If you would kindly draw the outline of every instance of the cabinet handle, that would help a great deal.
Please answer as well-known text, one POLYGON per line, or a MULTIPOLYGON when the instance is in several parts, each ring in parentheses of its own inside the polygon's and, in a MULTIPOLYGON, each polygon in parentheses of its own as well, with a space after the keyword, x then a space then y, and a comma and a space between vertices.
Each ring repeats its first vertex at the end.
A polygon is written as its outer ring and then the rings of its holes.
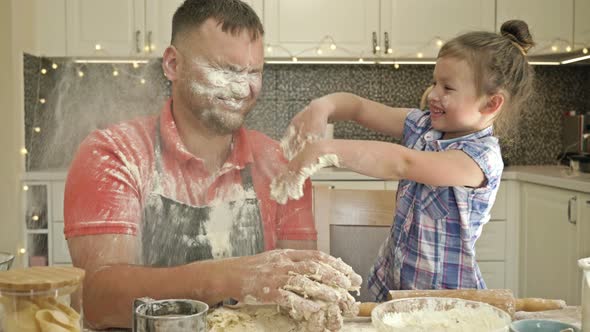
MULTIPOLYGON (((568 222, 575 225, 577 222, 576 218, 572 219, 572 205, 576 203, 577 201, 577 197, 573 197, 569 199, 568 204, 568 222)), ((574 206, 574 213, 576 209, 574 206)))
POLYGON ((373 52, 373 54, 375 54, 377 53, 378 44, 377 37, 377 33, 375 32, 373 32, 372 35, 373 52))
POLYGON ((383 53, 385 54, 389 54, 389 50, 390 48, 388 32, 384 32, 384 48, 383 53))
POLYGON ((135 39, 136 53, 140 53, 141 51, 140 45, 140 41, 141 31, 139 30, 138 29, 135 33, 135 39))

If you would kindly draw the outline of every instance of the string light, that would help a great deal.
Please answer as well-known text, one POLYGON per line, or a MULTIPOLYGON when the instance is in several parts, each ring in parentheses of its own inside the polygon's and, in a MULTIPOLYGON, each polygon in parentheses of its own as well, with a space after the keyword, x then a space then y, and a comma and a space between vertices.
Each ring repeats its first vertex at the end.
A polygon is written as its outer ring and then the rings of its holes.
POLYGON ((400 67, 401 66, 397 63, 395 63, 394 66, 395 69, 399 69, 400 67))
POLYGON ((273 51, 273 50, 272 46, 268 46, 267 48, 267 52, 270 53, 274 52, 273 51))
POLYGON ((364 62, 364 59, 363 58, 359 58, 358 62, 359 61, 360 62, 364 62))
POLYGON ((133 68, 137 69, 139 67, 139 63, 137 62, 133 62, 132 67, 133 65, 133 68))
POLYGON ((376 47, 375 45, 375 50, 378 51, 382 50, 381 49, 379 45, 377 45, 376 47))
POLYGON ((143 78, 141 78, 140 82, 141 84, 145 84, 146 82, 147 81, 143 78))
POLYGON ((588 52, 588 48, 583 48, 582 52, 584 53, 582 54, 587 54, 588 52))
POLYGON ((443 41, 441 39, 437 39, 436 44, 439 48, 443 46, 443 41))
POLYGON ((32 218, 33 221, 38 221, 40 219, 39 216, 35 215, 33 215, 32 218))
POLYGON ((22 155, 26 155, 28 152, 26 148, 21 148, 20 152, 22 155))
POLYGON ((292 57, 292 61, 295 62, 297 62, 298 61, 297 57, 292 57))
POLYGON ((39 127, 35 127, 34 130, 34 132, 39 133, 41 132, 41 128, 39 127))
POLYGON ((58 68, 58 66, 55 62, 54 64, 53 62, 52 67, 54 70, 58 68))
POLYGON ((572 51, 572 47, 568 45, 565 50, 567 51, 565 52, 571 52, 572 51))
POLYGON ((40 98, 39 101, 41 104, 45 104, 46 103, 46 99, 44 98, 40 98))
POLYGON ((80 78, 84 76, 84 72, 80 70, 78 71, 78 75, 80 78))
POLYGON ((95 46, 95 50, 100 51, 102 48, 103 47, 99 44, 96 44, 95 46))
POLYGON ((41 69, 41 74, 45 75, 46 73, 47 75, 47 70, 44 68, 41 69))
POLYGON ((148 45, 147 44, 144 48, 145 53, 146 52, 149 52, 150 49, 148 45))
POLYGON ((392 48, 388 48, 387 52, 388 54, 392 54, 393 53, 393 49, 392 48))
POLYGON ((23 187, 23 191, 28 191, 29 190, 29 186, 28 185, 24 185, 23 187))
POLYGON ((152 51, 155 51, 156 48, 155 44, 151 44, 150 46, 150 50, 152 51))
POLYGON ((24 248, 20 248, 19 251, 20 254, 23 255, 26 253, 26 249, 24 248))
POLYGON ((554 45, 553 46, 552 44, 551 49, 553 52, 557 52, 558 50, 558 46, 554 45))
POLYGON ((113 71, 113 76, 117 77, 119 74, 118 70, 116 69, 114 70, 113 71))
POLYGON ((319 47, 316 51, 316 52, 318 55, 322 55, 323 53, 322 49, 320 48, 319 47))
POLYGON ((331 51, 332 50, 336 50, 337 47, 336 46, 333 42, 330 46, 331 51))
POLYGON ((423 53, 422 52, 418 52, 417 55, 418 58, 423 58, 423 53))

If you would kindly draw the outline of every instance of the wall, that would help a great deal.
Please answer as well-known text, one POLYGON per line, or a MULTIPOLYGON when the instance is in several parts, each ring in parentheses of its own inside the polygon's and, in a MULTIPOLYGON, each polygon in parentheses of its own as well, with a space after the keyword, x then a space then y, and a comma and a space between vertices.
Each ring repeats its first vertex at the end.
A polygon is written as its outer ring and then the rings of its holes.
MULTIPOLYGON (((34 25, 27 13, 33 12, 32 0, 13 0, 11 1, 0 1, 0 51, 0 102, 0 116, 2 120, 3 127, 0 133, 0 151, 2 158, 0 164, 0 251, 15 253, 23 246, 20 211, 20 197, 21 191, 19 183, 20 174, 24 167, 23 158, 20 153, 20 148, 24 146, 23 133, 24 129, 22 124, 24 103, 23 94, 22 52, 31 50, 34 25), (19 20, 12 20, 17 16, 19 20)), ((21 265, 20 255, 16 257, 15 265, 21 265)))
MULTIPOLYGON (((93 129, 104 127, 110 123, 141 115, 157 114, 170 90, 162 73, 159 59, 135 68, 130 64, 78 64, 69 59, 45 59, 25 54, 25 90, 26 98, 25 133, 27 148, 31 151, 27 160, 27 170, 67 168, 79 142, 93 129), (39 74, 42 68, 49 70, 46 75, 39 74), (59 65, 57 70, 50 69, 53 63, 59 65), (43 98, 47 101, 42 105, 39 98, 43 98), (79 71, 85 72, 83 77, 78 76, 79 71), (118 76, 112 75, 116 69, 118 76), (35 132, 37 126, 41 131, 35 132)), ((276 139, 280 139, 292 117, 314 98, 336 91, 348 91, 392 106, 418 107, 421 94, 431 81, 433 65, 405 65, 398 69, 383 65, 267 65, 264 73, 262 94, 256 107, 247 120, 247 127, 259 130, 276 139)), ((561 133, 563 112, 567 110, 588 110, 590 66, 536 66, 535 95, 525 106, 511 124, 516 130, 501 140, 505 162, 510 165, 526 165, 553 164, 562 149, 561 133)), ((370 131, 352 123, 338 123, 333 134, 337 138, 393 141, 392 138, 370 131)))

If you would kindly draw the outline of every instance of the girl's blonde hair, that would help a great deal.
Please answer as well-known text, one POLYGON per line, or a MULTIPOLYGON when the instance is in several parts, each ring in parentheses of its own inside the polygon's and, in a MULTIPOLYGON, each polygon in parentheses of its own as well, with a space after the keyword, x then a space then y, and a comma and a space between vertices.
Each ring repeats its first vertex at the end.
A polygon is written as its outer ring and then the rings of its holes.
POLYGON ((478 96, 491 95, 498 93, 504 94, 505 102, 501 112, 496 116, 496 120, 505 113, 507 108, 511 110, 517 110, 522 103, 531 96, 533 90, 534 72, 526 57, 528 50, 535 45, 527 24, 520 20, 510 20, 501 25, 500 34, 482 31, 466 33, 451 40, 442 46, 437 58, 452 57, 464 60, 471 66, 478 96))

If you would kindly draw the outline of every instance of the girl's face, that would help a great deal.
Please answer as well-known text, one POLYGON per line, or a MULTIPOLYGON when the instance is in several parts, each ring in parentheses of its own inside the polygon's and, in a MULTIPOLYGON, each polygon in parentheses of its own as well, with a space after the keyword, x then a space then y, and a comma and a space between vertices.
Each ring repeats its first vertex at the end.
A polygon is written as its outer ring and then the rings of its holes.
POLYGON ((428 103, 431 114, 433 128, 444 133, 444 139, 459 137, 481 130, 489 125, 488 118, 480 112, 487 99, 485 96, 478 97, 476 91, 474 75, 473 71, 466 61, 451 57, 438 58, 433 75, 433 88, 428 97, 428 103))

